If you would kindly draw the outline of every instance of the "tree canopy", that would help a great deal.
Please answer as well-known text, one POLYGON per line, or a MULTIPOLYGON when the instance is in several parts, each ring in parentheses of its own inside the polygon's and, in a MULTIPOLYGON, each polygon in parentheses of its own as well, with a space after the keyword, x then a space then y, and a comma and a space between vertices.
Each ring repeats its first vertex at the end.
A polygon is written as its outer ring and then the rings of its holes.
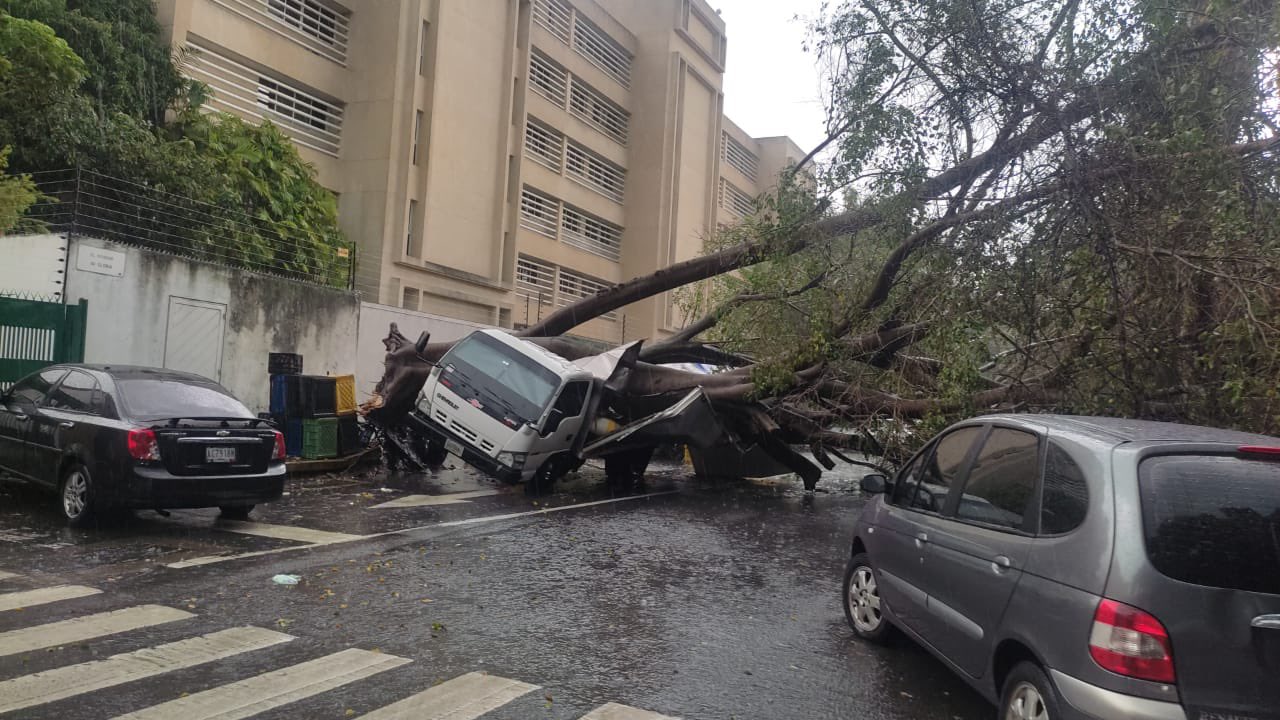
POLYGON ((647 352, 650 358, 720 358, 735 365, 718 397, 761 400, 796 439, 835 442, 826 428, 842 425, 852 443, 869 430, 892 452, 908 449, 931 429, 973 412, 1043 410, 1169 419, 1274 433, 1280 430, 1280 272, 1280 189, 1277 185, 1280 17, 1275 3, 1256 0, 925 0, 909 3, 850 0, 829 5, 811 27, 809 46, 826 67, 829 139, 761 203, 762 212, 712 239, 704 255, 614 288, 544 319, 524 334, 549 335, 642 297, 713 278, 709 304, 690 303, 697 322, 647 352))
MULTIPOLYGON (((10 147, 10 166, 20 174, 79 168, 94 180, 79 189, 92 199, 93 229, 172 251, 344 286, 349 265, 340 250, 350 246, 338 227, 335 196, 317 182, 315 170, 302 160, 292 142, 269 121, 256 126, 228 114, 207 112, 202 106, 208 89, 181 78, 160 32, 151 0, 0 0, 0 148, 10 147)), ((66 203, 76 198, 60 193, 66 203)))

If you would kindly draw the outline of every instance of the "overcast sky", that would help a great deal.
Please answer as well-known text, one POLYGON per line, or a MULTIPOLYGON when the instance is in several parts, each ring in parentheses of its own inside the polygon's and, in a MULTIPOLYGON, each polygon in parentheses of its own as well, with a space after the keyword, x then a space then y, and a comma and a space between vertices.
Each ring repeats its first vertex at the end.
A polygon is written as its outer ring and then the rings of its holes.
POLYGON ((724 84, 726 115, 753 137, 788 135, 806 152, 823 139, 824 115, 821 100, 821 86, 814 57, 801 49, 807 23, 793 19, 798 15, 805 19, 816 16, 822 0, 709 0, 710 6, 719 10, 726 24, 727 54, 724 84))

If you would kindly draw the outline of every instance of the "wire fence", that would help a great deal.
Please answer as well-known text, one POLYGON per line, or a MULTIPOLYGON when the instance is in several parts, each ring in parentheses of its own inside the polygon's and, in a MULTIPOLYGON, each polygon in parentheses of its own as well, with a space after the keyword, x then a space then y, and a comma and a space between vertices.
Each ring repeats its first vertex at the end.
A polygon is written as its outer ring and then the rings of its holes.
POLYGON ((199 260, 320 285, 353 289, 355 280, 355 250, 336 235, 284 227, 249 214, 240 209, 211 204, 153 187, 83 169, 67 169, 29 173, 45 198, 29 209, 21 230, 28 232, 50 232, 89 236, 199 260))

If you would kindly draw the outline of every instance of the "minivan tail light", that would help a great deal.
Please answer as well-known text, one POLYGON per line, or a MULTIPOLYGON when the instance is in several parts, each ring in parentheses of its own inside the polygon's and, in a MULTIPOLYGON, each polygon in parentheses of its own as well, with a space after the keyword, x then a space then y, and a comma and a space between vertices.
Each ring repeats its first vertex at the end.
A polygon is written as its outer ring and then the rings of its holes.
POLYGON ((161 460, 160 451, 155 433, 149 429, 135 429, 129 431, 127 438, 128 453, 133 459, 141 461, 157 461, 161 460))
POLYGON ((272 460, 282 460, 286 459, 287 453, 284 436, 280 431, 275 431, 274 436, 274 447, 272 455, 272 460))
POLYGON ((1090 653, 1095 662, 1105 669, 1128 677, 1170 684, 1175 683, 1176 679, 1169 636, 1163 625, 1153 616, 1139 609, 1108 599, 1103 599, 1096 608, 1089 641, 1090 653))

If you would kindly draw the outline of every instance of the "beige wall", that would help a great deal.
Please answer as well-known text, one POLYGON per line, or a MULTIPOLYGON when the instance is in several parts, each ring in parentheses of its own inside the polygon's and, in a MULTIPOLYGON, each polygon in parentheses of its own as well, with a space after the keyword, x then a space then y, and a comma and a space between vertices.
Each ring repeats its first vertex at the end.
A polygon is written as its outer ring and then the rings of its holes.
MULTIPOLYGON (((349 28, 345 56, 338 59, 267 15, 260 0, 158 0, 158 13, 176 48, 192 41, 214 48, 243 67, 281 79, 342 109, 341 144, 327 152, 299 145, 302 156, 316 167, 321 182, 340 195, 340 223, 357 245, 357 287, 368 300, 471 321, 509 326, 535 322, 583 288, 603 287, 698 255, 716 224, 736 219, 720 205, 721 175, 755 196, 797 150, 784 138, 753 140, 722 116, 725 24, 704 0, 309 0, 344 14, 349 28), (567 101, 554 103, 535 90, 529 59, 535 49, 583 87, 624 111, 626 138, 612 137, 595 124, 603 117, 567 101), (731 132, 759 158, 760 179, 749 182, 722 160, 721 131, 731 132), (526 124, 532 116, 561 139, 559 165, 526 157, 526 124), (526 186, 556 201, 556 220, 539 232, 522 225, 521 192, 526 186), (595 169, 577 177, 565 153, 571 143, 626 185, 621 197, 601 186, 595 169), (617 48, 603 61, 574 39, 583 31, 617 48), (620 249, 583 240, 600 228, 621 228, 620 249), (610 57, 629 67, 629 78, 605 71, 610 57)), ((686 322, 666 296, 637 303, 577 328, 574 333, 610 341, 659 336, 686 322)), ((215 108, 252 116, 252 97, 247 108, 214 104, 215 108)))

